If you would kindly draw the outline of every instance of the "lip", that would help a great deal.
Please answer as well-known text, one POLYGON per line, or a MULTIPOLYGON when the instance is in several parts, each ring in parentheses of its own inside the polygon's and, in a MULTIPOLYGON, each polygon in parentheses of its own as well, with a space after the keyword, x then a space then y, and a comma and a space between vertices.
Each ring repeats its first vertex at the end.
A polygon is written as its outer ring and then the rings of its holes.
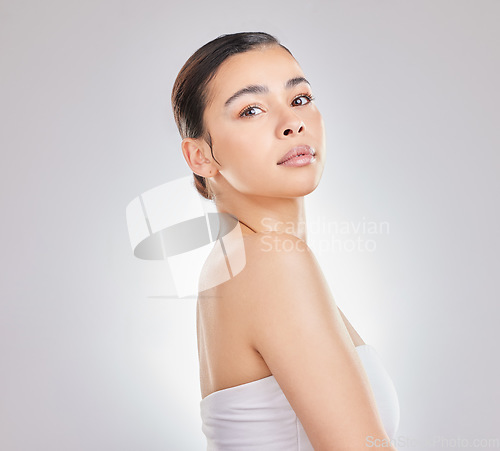
POLYGON ((293 148, 289 151, 279 160, 277 164, 280 165, 300 155, 304 155, 300 158, 309 157, 314 157, 316 152, 313 148, 307 145, 300 145, 293 148))

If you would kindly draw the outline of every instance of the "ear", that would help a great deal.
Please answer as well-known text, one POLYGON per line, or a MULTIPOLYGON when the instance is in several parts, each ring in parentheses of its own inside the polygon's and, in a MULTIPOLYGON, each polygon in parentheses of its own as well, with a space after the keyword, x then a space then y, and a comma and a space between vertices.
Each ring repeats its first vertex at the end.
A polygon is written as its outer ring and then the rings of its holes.
MULTIPOLYGON (((188 165, 195 174, 205 177, 209 177, 214 174, 214 166, 211 160, 204 155, 209 153, 207 145, 202 139, 186 138, 182 140, 181 146, 183 155, 188 165)), ((216 167, 215 172, 217 172, 216 167)))

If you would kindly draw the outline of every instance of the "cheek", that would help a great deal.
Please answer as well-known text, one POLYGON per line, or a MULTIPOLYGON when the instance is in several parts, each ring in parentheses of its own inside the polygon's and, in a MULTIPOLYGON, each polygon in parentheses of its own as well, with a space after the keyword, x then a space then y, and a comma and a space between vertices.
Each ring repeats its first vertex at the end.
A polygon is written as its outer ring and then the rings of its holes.
POLYGON ((256 130, 246 130, 242 128, 229 130, 226 132, 225 136, 221 136, 221 144, 223 141, 223 150, 228 169, 235 167, 239 168, 243 164, 254 166, 265 159, 265 153, 269 151, 270 144, 266 133, 260 132, 256 130))
POLYGON ((323 120, 321 115, 319 111, 317 110, 316 110, 312 112, 311 118, 311 122, 316 130, 324 128, 323 127, 323 120))
POLYGON ((222 167, 221 172, 230 184, 240 191, 245 192, 254 192, 258 191, 260 187, 268 186, 270 181, 273 179, 272 174, 274 158, 272 143, 270 143, 265 134, 251 133, 253 134, 240 134, 234 133, 224 139, 224 145, 221 163, 222 167))
POLYGON ((322 116, 318 112, 313 115, 309 123, 310 125, 310 130, 314 136, 315 140, 320 144, 324 144, 325 135, 324 124, 322 116))

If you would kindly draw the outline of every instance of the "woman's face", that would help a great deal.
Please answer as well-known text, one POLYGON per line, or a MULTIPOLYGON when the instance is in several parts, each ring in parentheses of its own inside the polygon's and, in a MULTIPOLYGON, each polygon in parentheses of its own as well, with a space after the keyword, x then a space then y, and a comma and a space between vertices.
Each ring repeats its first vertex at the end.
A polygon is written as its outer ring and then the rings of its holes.
POLYGON ((222 64, 208 86, 208 103, 204 113, 204 125, 211 137, 214 157, 220 165, 213 163, 219 172, 212 180, 221 189, 227 181, 234 189, 246 194, 273 197, 295 197, 307 195, 317 187, 323 171, 325 160, 325 137, 322 117, 314 102, 310 100, 312 92, 298 63, 286 50, 277 45, 231 56, 222 64), (298 167, 277 164, 284 155, 296 146, 310 146, 316 153, 311 163, 298 167))

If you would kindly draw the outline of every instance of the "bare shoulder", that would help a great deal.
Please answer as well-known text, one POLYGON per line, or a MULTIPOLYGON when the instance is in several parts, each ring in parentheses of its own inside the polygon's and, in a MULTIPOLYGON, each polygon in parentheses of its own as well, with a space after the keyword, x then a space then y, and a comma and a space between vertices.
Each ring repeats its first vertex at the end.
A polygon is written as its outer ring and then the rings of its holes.
POLYGON ((278 232, 262 232, 246 236, 244 240, 245 251, 248 265, 245 269, 251 271, 258 270, 258 264, 271 265, 278 262, 285 263, 289 265, 302 265, 308 263, 314 263, 315 269, 320 271, 319 267, 313 253, 305 241, 291 234, 278 232))
POLYGON ((262 292, 269 293, 275 288, 275 282, 281 273, 300 273, 305 287, 311 287, 311 282, 306 273, 320 275, 320 270, 312 253, 304 241, 292 235, 274 232, 266 232, 244 236, 242 240, 224 240, 221 244, 216 246, 205 263, 200 277, 199 290, 199 299, 203 301, 203 305, 217 305, 219 310, 224 307, 226 313, 230 311, 240 319, 239 326, 242 333, 250 328, 251 311, 264 308, 269 309, 272 305, 266 302, 267 296, 262 297, 262 292))
POLYGON ((284 259, 289 264, 294 263, 300 265, 315 259, 304 241, 290 234, 274 232, 263 232, 246 235, 242 238, 218 240, 205 262, 202 269, 199 286, 200 293, 208 288, 216 288, 221 292, 229 292, 235 289, 245 289, 254 276, 253 271, 264 265, 273 267, 272 262, 280 258, 284 259), (305 252, 309 255, 301 255, 305 252))
POLYGON ((365 448, 367 436, 388 440, 371 390, 370 383, 315 256, 305 242, 292 235, 276 233, 248 237, 245 246, 247 259, 245 270, 241 272, 240 282, 242 305, 246 306, 246 321, 251 344, 264 360, 299 418, 314 448, 320 450, 333 449, 344 450, 365 448))
MULTIPOLYGON (((246 236, 245 241, 245 267, 239 278, 240 287, 245 288, 243 294, 254 308, 265 308, 280 307, 280 302, 296 302, 301 294, 305 297, 299 305, 310 304, 309 298, 318 299, 317 293, 325 293, 329 289, 320 267, 312 251, 303 240, 291 234, 274 232, 267 232, 246 236), (296 293, 292 298, 286 295, 291 289, 296 293)), ((322 299, 323 308, 335 312, 336 308, 332 295, 322 299)))

